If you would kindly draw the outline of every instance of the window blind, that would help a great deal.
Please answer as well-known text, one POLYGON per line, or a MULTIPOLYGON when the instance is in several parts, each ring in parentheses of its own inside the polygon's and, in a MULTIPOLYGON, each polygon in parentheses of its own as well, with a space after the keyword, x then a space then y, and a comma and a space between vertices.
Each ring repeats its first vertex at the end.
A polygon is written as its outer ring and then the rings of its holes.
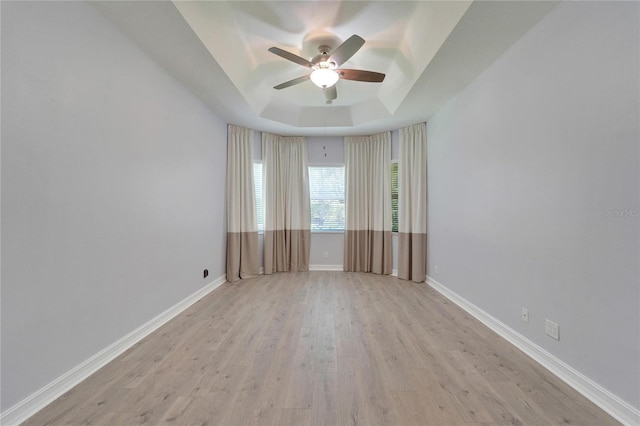
POLYGON ((391 198, 392 220, 392 232, 398 232, 399 227, 398 222, 398 162, 391 162, 391 198))
POLYGON ((256 210, 258 231, 260 232, 264 231, 264 222, 263 199, 263 192, 262 169, 262 162, 254 162, 253 167, 253 173, 255 193, 256 203, 256 210))
POLYGON ((344 231, 345 223, 344 169, 344 166, 309 166, 309 184, 311 208, 311 231, 344 231))

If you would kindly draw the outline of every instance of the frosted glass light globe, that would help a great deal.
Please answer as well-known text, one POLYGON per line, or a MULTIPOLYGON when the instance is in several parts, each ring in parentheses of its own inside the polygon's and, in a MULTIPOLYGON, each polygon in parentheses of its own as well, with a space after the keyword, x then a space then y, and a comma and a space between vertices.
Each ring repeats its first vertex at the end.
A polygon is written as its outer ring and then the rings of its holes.
POLYGON ((320 68, 315 70, 311 73, 310 78, 314 84, 321 88, 327 88, 333 86, 339 79, 339 75, 333 70, 325 68, 320 68))

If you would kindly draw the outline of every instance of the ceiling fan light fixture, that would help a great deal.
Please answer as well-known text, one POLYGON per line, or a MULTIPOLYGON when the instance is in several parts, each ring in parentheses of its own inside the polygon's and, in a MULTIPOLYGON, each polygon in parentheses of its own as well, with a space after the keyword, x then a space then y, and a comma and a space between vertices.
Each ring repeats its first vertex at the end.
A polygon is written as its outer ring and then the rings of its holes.
POLYGON ((352 69, 340 69, 339 67, 351 58, 364 44, 365 40, 354 34, 336 48, 332 50, 329 44, 319 46, 319 54, 310 60, 276 47, 270 47, 268 51, 289 61, 310 69, 312 73, 281 83, 273 88, 279 90, 311 80, 317 86, 324 90, 325 100, 329 103, 337 98, 337 90, 335 86, 338 80, 342 79, 346 80, 366 82, 380 83, 385 79, 385 74, 371 71, 352 69))
POLYGON ((320 68, 315 70, 310 74, 310 78, 314 84, 321 88, 327 88, 333 86, 339 79, 339 75, 334 70, 325 68, 320 68))

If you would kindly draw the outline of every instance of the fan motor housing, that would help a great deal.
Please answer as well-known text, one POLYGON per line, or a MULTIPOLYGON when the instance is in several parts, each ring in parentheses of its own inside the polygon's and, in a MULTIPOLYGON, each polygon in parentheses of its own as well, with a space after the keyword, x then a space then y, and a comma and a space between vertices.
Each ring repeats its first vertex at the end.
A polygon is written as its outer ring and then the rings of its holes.
POLYGON ((326 31, 312 31, 305 36, 302 43, 302 57, 311 58, 311 62, 316 63, 316 57, 321 56, 323 51, 329 53, 343 42, 341 39, 335 35, 326 31))

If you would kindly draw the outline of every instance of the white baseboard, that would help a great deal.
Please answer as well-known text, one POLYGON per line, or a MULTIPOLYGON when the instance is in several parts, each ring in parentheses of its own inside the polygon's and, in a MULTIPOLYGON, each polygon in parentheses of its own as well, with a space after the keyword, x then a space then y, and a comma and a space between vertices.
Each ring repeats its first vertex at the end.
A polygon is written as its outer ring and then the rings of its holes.
POLYGON ((160 314, 66 373, 18 403, 0 414, 0 424, 8 426, 17 425, 23 422, 108 363, 138 342, 169 321, 219 286, 226 282, 226 276, 223 275, 160 314))
POLYGON ((343 271, 343 265, 309 265, 309 271, 343 271))
POLYGON ((437 291, 480 321, 533 359, 590 400, 619 421, 626 425, 640 425, 640 410, 632 406, 545 350, 456 293, 450 290, 431 277, 427 276, 427 283, 437 291))

